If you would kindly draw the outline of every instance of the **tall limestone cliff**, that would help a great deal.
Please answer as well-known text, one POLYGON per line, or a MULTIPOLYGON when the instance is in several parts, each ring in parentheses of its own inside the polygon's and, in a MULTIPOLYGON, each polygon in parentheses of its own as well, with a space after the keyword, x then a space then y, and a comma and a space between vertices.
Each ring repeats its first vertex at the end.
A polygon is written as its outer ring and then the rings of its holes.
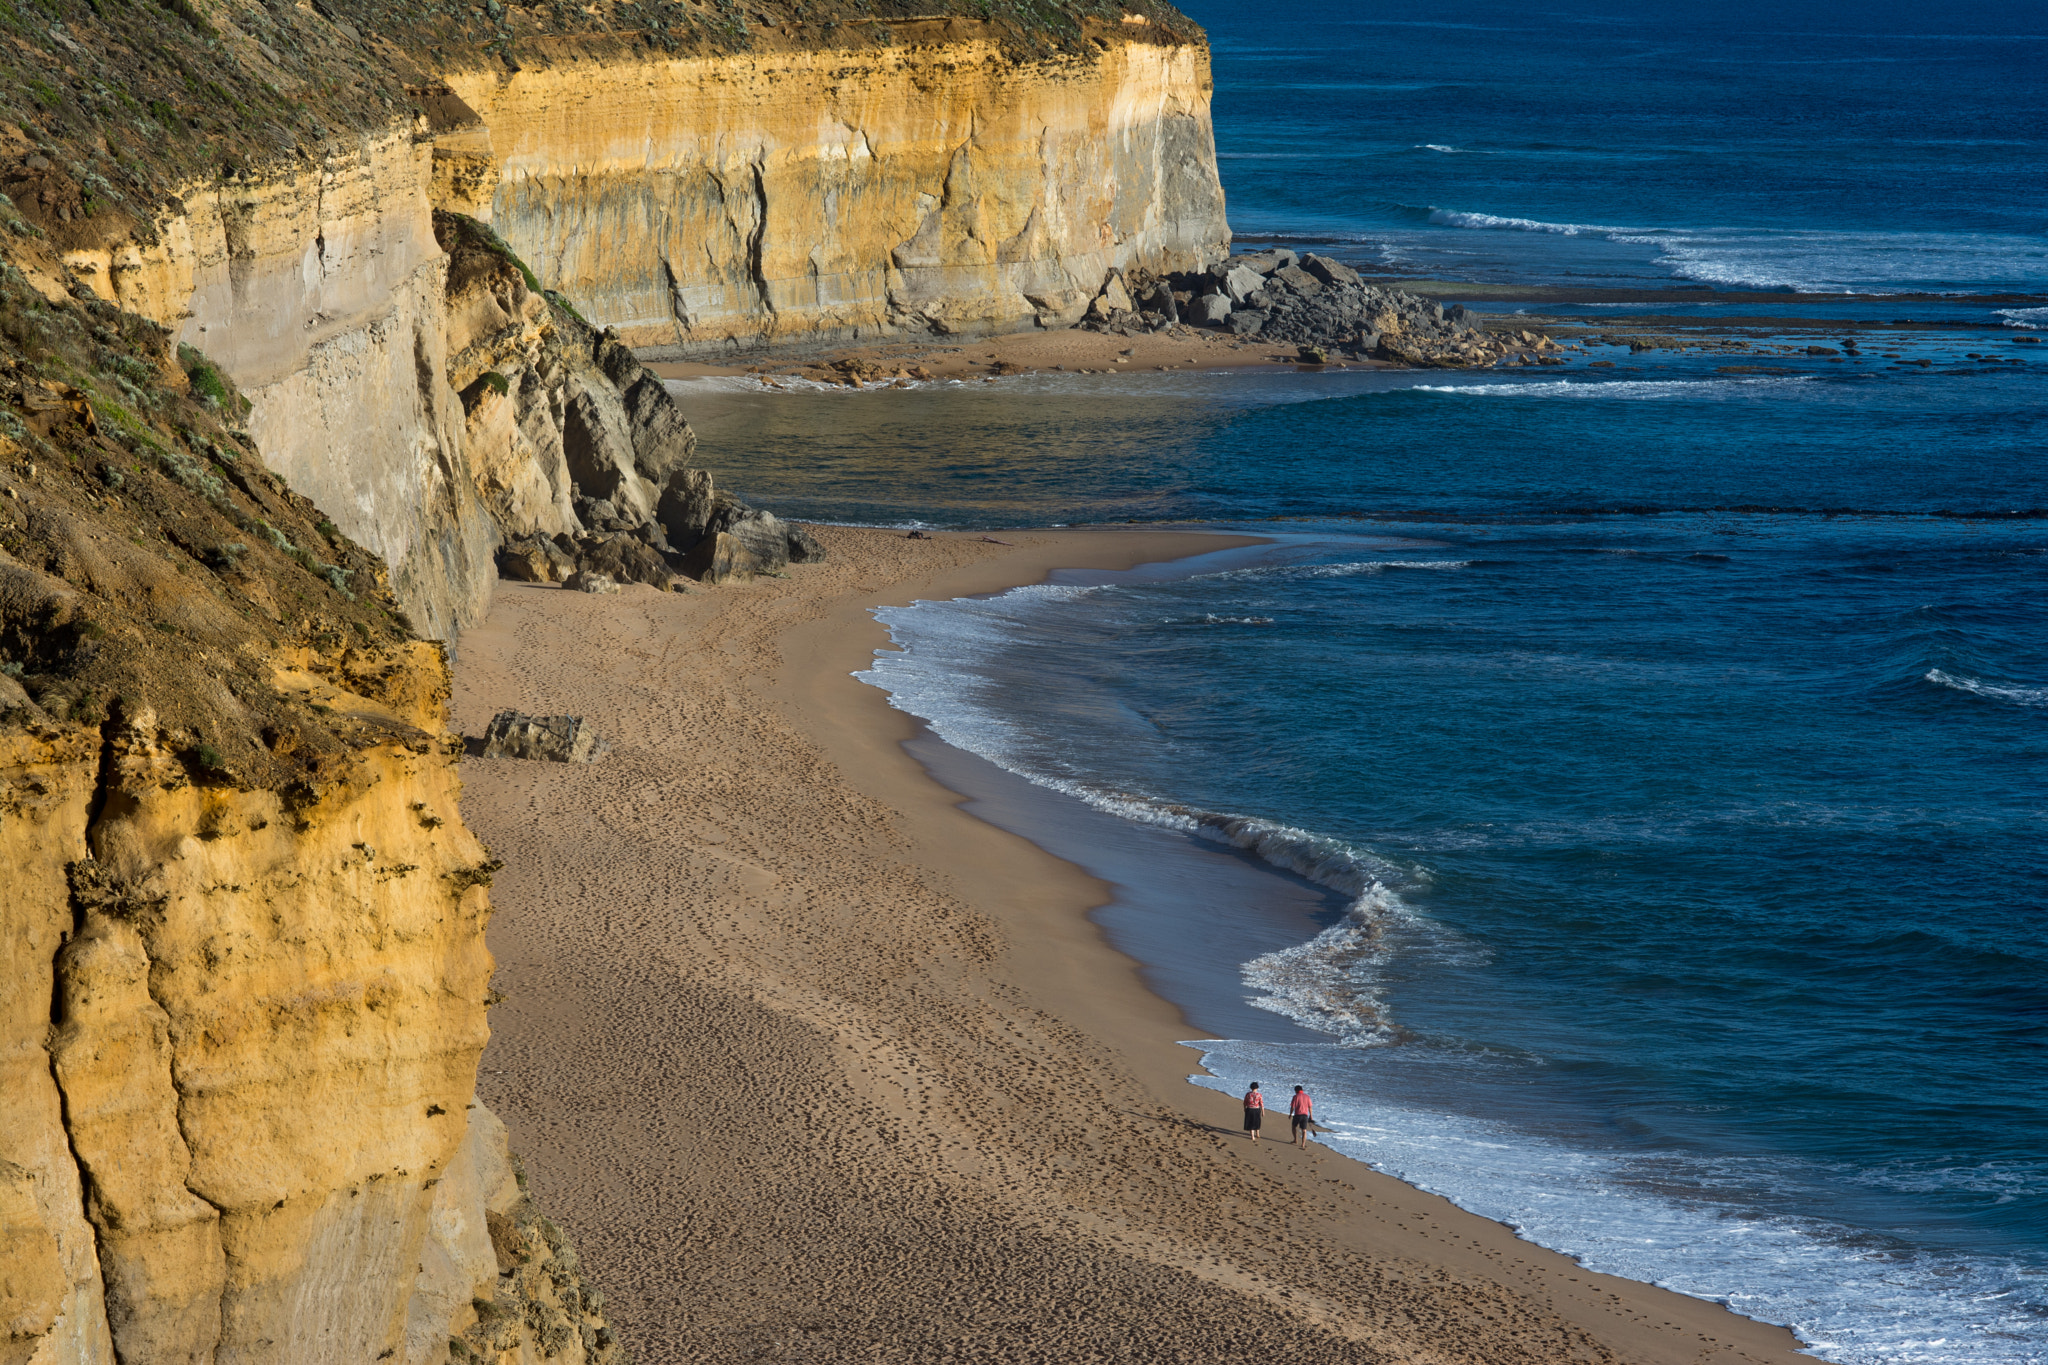
POLYGON ((462 825, 443 647, 481 614, 498 571, 555 579, 575 568, 664 585, 678 569, 711 578, 808 554, 803 534, 713 488, 675 404, 625 343, 697 354, 786 341, 1068 322, 1114 268, 1189 269, 1226 245, 1207 122, 1207 55, 1192 24, 1154 0, 946 0, 899 14, 888 0, 612 0, 532 3, 0 0, 0 694, 0 1363, 607 1361, 617 1349, 567 1244, 522 1190, 502 1129, 473 1097, 488 1008, 488 857, 462 825))
POLYGON ((616 1349, 560 1235, 526 1199, 497 1120, 475 1103, 475 1070, 487 1033, 489 857, 459 818, 459 739, 446 731, 446 651, 410 632, 378 561, 264 467, 234 387, 149 322, 91 298, 49 300, 29 283, 62 270, 33 235, 6 228, 0 261, 0 942, 0 1363, 141 1362, 606 1361, 616 1349))
POLYGON ((678 55, 575 40, 531 41, 517 71, 499 65, 446 72, 446 83, 478 120, 461 131, 462 193, 545 278, 637 346, 672 355, 706 355, 773 342, 926 333, 979 333, 1077 322, 1111 269, 1194 270, 1222 256, 1228 241, 1208 114, 1208 55, 1201 43, 1133 14, 1131 22, 1092 26, 1081 50, 1025 55, 1006 50, 988 23, 957 18, 896 23, 891 44, 842 48, 810 25, 783 24, 742 55, 678 55))
POLYGON ((1167 5, 953 1, 899 17, 869 2, 612 0, 571 10, 557 3, 393 6, 382 0, 329 0, 297 9, 249 0, 182 0, 165 13, 76 3, 76 12, 24 45, 49 60, 0 111, 0 186, 101 298, 162 324, 211 357, 251 398, 250 428, 273 467, 391 567, 393 590, 429 637, 452 639, 483 610, 504 535, 591 531, 554 486, 561 515, 518 528, 493 515, 555 476, 510 427, 462 402, 460 314, 436 210, 488 223, 541 286, 629 345, 661 355, 719 354, 760 344, 1072 324, 1112 270, 1185 271, 1214 261, 1228 246, 1208 116, 1208 56, 1199 31, 1167 5))

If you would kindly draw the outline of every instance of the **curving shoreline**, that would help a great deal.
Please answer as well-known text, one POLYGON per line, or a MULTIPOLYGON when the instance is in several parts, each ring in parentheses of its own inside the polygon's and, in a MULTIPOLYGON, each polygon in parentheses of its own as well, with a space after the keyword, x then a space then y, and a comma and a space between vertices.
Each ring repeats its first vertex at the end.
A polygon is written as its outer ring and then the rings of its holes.
POLYGON ((821 527, 832 560, 715 594, 586 596, 541 586, 502 584, 487 623, 466 639, 454 706, 465 729, 503 705, 583 711, 619 742, 613 758, 588 767, 470 763, 464 812, 506 864, 491 939, 506 994, 480 1082, 579 1243, 621 1335, 644 1360, 731 1359, 760 1352, 808 1358, 936 1358, 950 1348, 980 1359, 1210 1359, 1273 1348, 1310 1360, 1799 1360, 1791 1334, 1655 1288, 1593 1274, 1488 1222, 1333 1155, 1240 1141, 1230 1098, 1187 1084, 1189 1028, 1086 918, 1105 885, 964 811, 901 747, 916 724, 848 674, 887 642, 872 605, 999 590, 1065 567, 1120 568, 1248 542, 1167 532, 1005 532, 1001 548, 964 535, 912 542, 886 532, 821 527))

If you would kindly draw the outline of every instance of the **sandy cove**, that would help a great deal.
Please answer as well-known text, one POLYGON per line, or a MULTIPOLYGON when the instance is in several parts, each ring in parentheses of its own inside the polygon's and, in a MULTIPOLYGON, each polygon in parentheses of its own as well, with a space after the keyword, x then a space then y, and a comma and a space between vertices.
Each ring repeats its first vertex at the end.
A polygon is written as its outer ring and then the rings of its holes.
POLYGON ((771 579, 679 595, 635 587, 613 597, 502 582, 487 624, 463 637, 454 716, 473 735, 500 707, 587 714, 617 748, 591 766, 468 761, 463 813, 501 859, 490 937, 503 993, 478 1089, 508 1123, 534 1185, 580 1245, 585 1271, 636 1361, 1219 1361, 1261 1357, 1316 1362, 1804 1362, 1791 1335, 1677 1294, 1598 1274, 1325 1149, 1244 1140, 1232 1098, 1190 1085, 1193 1031, 1086 919, 1107 887, 1038 847, 971 817, 900 748, 915 723, 849 674, 888 641, 868 608, 1035 583, 1056 566, 1122 568, 1244 542, 1168 532, 1001 532, 1003 541, 819 527, 832 559, 771 579))

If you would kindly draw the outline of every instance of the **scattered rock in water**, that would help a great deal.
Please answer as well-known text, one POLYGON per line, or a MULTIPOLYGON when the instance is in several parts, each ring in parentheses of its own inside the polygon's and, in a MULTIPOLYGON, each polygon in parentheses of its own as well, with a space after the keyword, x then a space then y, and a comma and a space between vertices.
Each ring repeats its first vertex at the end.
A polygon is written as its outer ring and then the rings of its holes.
POLYGON ((1530 353, 1558 349, 1554 340, 1533 334, 1495 333, 1482 327, 1484 319, 1461 306, 1451 307, 1408 293, 1367 284, 1355 269, 1331 258, 1278 248, 1219 261, 1201 272, 1152 277, 1140 273, 1114 276, 1118 286, 1145 308, 1128 314, 1110 307, 1108 284, 1082 328, 1125 335, 1179 325, 1218 329, 1236 337, 1314 348, 1330 358, 1340 351, 1426 369, 1480 367, 1504 363, 1543 363, 1530 353))
POLYGON ((581 716, 530 716, 508 708, 494 717, 484 735, 481 756, 485 758, 508 758, 584 764, 602 756, 611 746, 601 741, 581 716))

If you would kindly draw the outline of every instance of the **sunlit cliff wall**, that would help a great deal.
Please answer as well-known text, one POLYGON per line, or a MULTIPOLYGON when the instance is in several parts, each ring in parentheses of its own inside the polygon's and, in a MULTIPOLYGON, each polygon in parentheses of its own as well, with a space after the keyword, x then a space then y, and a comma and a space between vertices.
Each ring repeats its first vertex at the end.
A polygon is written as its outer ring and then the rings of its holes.
POLYGON ((484 122, 498 173, 487 204, 494 225, 551 285, 633 344, 660 353, 702 354, 778 341, 867 338, 899 331, 969 333, 1076 320, 1111 268, 1191 269, 1221 256, 1228 242, 1208 111, 1210 84, 1207 49, 1136 22, 1107 27, 1080 51, 1021 57, 1000 46, 985 24, 957 19, 898 23, 892 44, 845 49, 807 46, 795 25, 735 55, 596 57, 565 47, 520 70, 451 71, 447 81, 484 122))

